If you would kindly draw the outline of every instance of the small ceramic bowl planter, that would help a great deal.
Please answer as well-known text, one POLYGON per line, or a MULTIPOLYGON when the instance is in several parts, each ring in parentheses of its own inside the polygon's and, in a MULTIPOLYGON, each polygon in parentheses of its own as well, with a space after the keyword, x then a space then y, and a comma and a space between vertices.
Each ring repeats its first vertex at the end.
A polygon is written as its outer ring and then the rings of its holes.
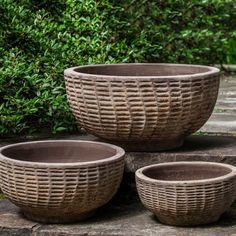
POLYGON ((209 118, 214 107, 217 97, 219 85, 219 70, 213 67, 194 65, 172 64, 147 64, 127 64, 95 65, 74 67, 65 70, 64 74, 68 101, 73 112, 80 125, 90 133, 107 140, 125 143, 136 143, 136 150, 141 150, 144 143, 149 144, 152 140, 156 150, 161 150, 175 148, 181 146, 185 137, 199 129, 209 118))
POLYGON ((208 162, 174 162, 170 163, 158 164, 144 167, 136 171, 136 183, 139 196, 144 206, 156 215, 160 222, 170 225, 185 226, 197 225, 211 223, 217 221, 221 215, 223 213, 228 210, 235 199, 236 191, 236 168, 230 165, 208 162))
POLYGON ((1 148, 0 153, 0 182, 3 193, 16 205, 21 208, 22 212, 26 217, 35 221, 50 223, 61 223, 77 221, 88 218, 95 212, 97 208, 107 203, 115 194, 120 184, 123 175, 124 163, 124 150, 116 146, 98 142, 67 140, 53 140, 49 141, 43 141, 29 142, 10 145, 1 148))

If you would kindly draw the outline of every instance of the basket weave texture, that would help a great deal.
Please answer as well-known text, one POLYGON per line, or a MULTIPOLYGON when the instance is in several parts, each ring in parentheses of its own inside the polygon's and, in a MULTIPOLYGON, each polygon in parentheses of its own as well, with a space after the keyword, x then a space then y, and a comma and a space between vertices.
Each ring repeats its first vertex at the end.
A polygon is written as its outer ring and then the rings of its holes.
POLYGON ((88 132, 105 139, 117 141, 175 140, 181 139, 197 130, 207 121, 211 114, 216 101, 219 87, 219 74, 189 78, 154 79, 152 78, 139 79, 129 78, 121 78, 112 79, 107 76, 102 77, 90 76, 86 74, 65 74, 65 81, 67 93, 67 97, 72 111, 80 125, 85 128, 88 132))
POLYGON ((170 225, 184 226, 205 224, 217 221, 222 213, 229 209, 236 197, 236 179, 235 175, 225 179, 217 181, 200 183, 186 183, 182 184, 178 183, 153 183, 136 176, 136 184, 139 196, 144 206, 149 210, 154 213, 161 222, 170 225))
POLYGON ((0 178, 2 191, 13 203, 21 208, 26 214, 33 215, 33 219, 47 222, 47 221, 56 223, 61 221, 64 222, 83 218, 88 213, 107 203, 115 194, 120 184, 123 175, 124 161, 122 156, 111 162, 97 164, 97 165, 76 166, 76 165, 69 167, 46 167, 32 166, 21 164, 17 164, 12 161, 0 161, 0 178))

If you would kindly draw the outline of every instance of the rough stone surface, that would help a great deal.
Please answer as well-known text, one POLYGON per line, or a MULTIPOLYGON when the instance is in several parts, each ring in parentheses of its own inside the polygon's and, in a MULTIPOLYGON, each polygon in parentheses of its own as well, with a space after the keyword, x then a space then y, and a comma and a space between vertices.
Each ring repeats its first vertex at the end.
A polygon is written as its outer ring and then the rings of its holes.
POLYGON ((100 209, 94 217, 86 221, 74 224, 62 225, 44 225, 29 221, 23 218, 18 208, 16 207, 7 200, 0 200, 0 219, 0 236, 26 236, 30 235, 35 236, 87 236, 127 236, 131 235, 140 236, 197 236, 219 236, 236 236, 236 205, 233 205, 230 210, 223 215, 217 223, 204 226, 191 228, 189 227, 176 227, 164 225, 158 222, 151 212, 148 211, 141 205, 135 192, 124 191, 124 188, 112 201, 100 209))
POLYGON ((218 64, 214 65, 214 66, 220 69, 222 69, 222 66, 226 71, 231 72, 236 72, 236 65, 234 64, 223 64, 221 65, 218 64))
POLYGON ((224 64, 222 65, 224 69, 225 68, 227 71, 236 72, 236 65, 232 64, 224 64))
POLYGON ((233 76, 228 76, 221 79, 219 94, 218 93, 218 98, 214 111, 212 115, 208 121, 201 129, 202 132, 211 133, 220 133, 227 134, 236 135, 236 77, 235 75, 233 76))
POLYGON ((218 111, 222 111, 227 112, 227 111, 232 112, 236 112, 236 97, 225 97, 223 98, 218 100, 216 112, 218 108, 218 111))
POLYGON ((206 124, 201 128, 201 131, 209 133, 216 133, 231 134, 235 135, 236 133, 236 114, 228 113, 214 113, 210 118, 206 124))
POLYGON ((25 220, 18 213, 18 208, 16 207, 8 201, 6 200, 0 200, 0 235, 3 236, 16 236, 20 235, 24 236, 33 235, 31 234, 36 227, 37 229, 37 223, 25 220))
POLYGON ((189 136, 185 141, 184 145, 180 149, 172 150, 164 152, 142 152, 130 152, 126 153, 126 172, 133 172, 142 167, 148 165, 156 163, 170 162, 175 161, 208 161, 221 162, 231 164, 236 166, 236 137, 222 136, 189 136))

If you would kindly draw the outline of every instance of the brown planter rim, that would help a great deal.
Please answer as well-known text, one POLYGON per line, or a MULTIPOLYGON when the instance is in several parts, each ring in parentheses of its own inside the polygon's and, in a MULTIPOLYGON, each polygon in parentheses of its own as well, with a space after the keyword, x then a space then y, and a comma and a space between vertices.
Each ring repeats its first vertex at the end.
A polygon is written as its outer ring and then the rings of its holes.
POLYGON ((81 76, 85 76, 84 79, 86 79, 86 75, 88 75, 96 79, 97 78, 105 78, 113 80, 117 80, 119 78, 123 80, 138 79, 154 79, 152 80, 159 79, 182 79, 197 78, 211 75, 215 75, 219 73, 220 71, 218 68, 210 66, 198 65, 188 64, 184 64, 162 63, 118 63, 116 64, 101 64, 85 65, 73 67, 64 70, 64 75, 67 76, 77 77, 81 76), (158 65, 162 66, 177 67, 193 67, 197 68, 208 69, 208 71, 206 72, 197 73, 189 74, 185 74, 181 75, 181 74, 161 76, 144 76, 116 75, 91 74, 77 71, 75 70, 87 68, 109 67, 130 66, 158 66, 158 65))
POLYGON ((157 164, 150 165, 143 167, 139 169, 135 172, 136 177, 137 177, 146 181, 146 182, 159 184, 166 185, 187 185, 185 186, 191 185, 195 185, 211 183, 222 181, 224 181, 233 178, 231 177, 236 177, 236 167, 233 166, 228 164, 212 162, 194 161, 191 162, 181 161, 179 162, 172 162, 157 164), (180 166, 183 165, 192 165, 190 166, 198 165, 202 165, 215 166, 227 168, 231 170, 231 172, 227 174, 218 177, 212 178, 208 178, 196 180, 177 180, 179 181, 171 180, 160 180, 148 177, 143 173, 144 171, 154 167, 158 167, 165 166, 163 167, 174 166, 180 166))
POLYGON ((62 167, 81 167, 85 166, 86 167, 97 166, 101 164, 104 164, 112 162, 115 160, 122 159, 125 153, 125 152, 122 148, 112 144, 102 142, 98 142, 81 140, 42 140, 40 141, 22 142, 14 144, 7 145, 1 148, 0 149, 0 161, 4 161, 4 162, 17 164, 32 167, 32 166, 39 167, 59 168, 62 167), (77 144, 82 143, 94 144, 108 147, 114 149, 116 152, 116 154, 112 156, 103 159, 91 161, 76 162, 66 163, 61 163, 39 162, 33 162, 29 161, 19 160, 5 156, 3 153, 3 151, 8 149, 27 145, 35 144, 39 144, 41 143, 79 143, 77 144))

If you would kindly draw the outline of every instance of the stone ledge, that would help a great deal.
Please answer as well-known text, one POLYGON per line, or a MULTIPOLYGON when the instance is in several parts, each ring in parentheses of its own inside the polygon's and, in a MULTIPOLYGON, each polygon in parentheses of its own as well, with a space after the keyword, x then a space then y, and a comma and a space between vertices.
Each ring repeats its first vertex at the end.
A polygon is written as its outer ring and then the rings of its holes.
POLYGON ((214 66, 220 69, 222 69, 222 68, 229 72, 236 72, 236 65, 234 64, 223 64, 221 65, 218 64, 214 65, 214 66))
POLYGON ((128 152, 125 159, 126 163, 126 172, 135 172, 137 169, 150 164, 167 162, 180 161, 206 161, 221 162, 231 164, 236 166, 236 137, 230 136, 191 136, 185 139, 184 145, 181 148, 164 152, 128 152))
POLYGON ((225 112, 227 113, 213 113, 206 124, 200 129, 203 132, 212 133, 217 133, 221 134, 222 133, 226 133, 229 135, 236 135, 236 114, 234 113, 229 113, 225 112))

